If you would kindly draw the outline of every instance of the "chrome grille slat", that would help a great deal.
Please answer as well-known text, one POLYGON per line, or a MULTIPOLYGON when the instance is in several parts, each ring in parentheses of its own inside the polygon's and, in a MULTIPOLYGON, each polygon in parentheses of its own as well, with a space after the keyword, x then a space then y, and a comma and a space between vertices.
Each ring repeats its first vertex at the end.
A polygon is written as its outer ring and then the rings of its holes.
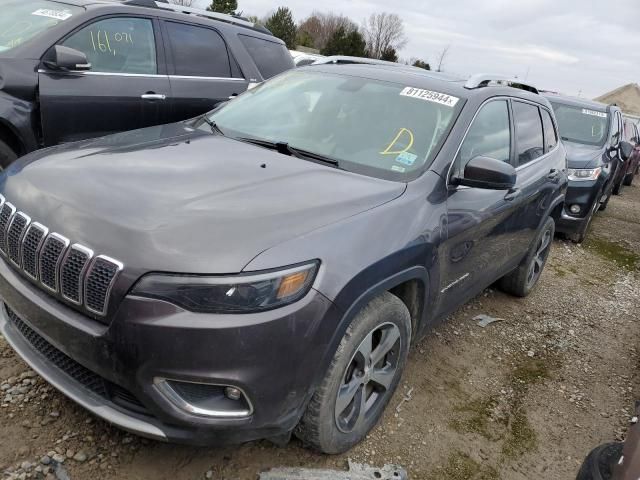
POLYGON ((6 239, 7 254, 9 258, 16 266, 21 267, 21 246, 24 235, 31 221, 30 217, 22 212, 17 212, 13 217, 7 230, 6 239))
POLYGON ((93 256, 93 251, 79 244, 73 244, 70 248, 64 258, 60 270, 60 290, 64 298, 78 305, 82 303, 83 278, 93 256))
POLYGON ((33 222, 28 228, 23 239, 22 246, 22 267, 25 274, 34 280, 38 280, 38 255, 41 247, 48 233, 48 228, 42 225, 37 222, 33 222))
POLYGON ((0 210, 0 252, 6 255, 6 248, 7 230, 12 218, 16 211, 15 205, 14 207, 10 202, 5 202, 0 210))
POLYGON ((94 252, 85 246, 75 243, 70 246, 70 240, 55 232, 51 232, 46 226, 31 219, 26 213, 19 211, 0 194, 0 254, 5 255, 7 263, 20 269, 25 275, 59 299, 83 308, 89 313, 95 316, 106 316, 112 289, 123 266, 121 262, 105 255, 94 256, 94 252))
POLYGON ((58 280, 59 268, 63 255, 69 244, 69 240, 67 238, 55 233, 51 233, 46 239, 40 252, 39 259, 39 278, 41 283, 50 290, 56 292, 58 291, 58 280))
POLYGON ((85 292, 84 299, 85 307, 90 311, 97 314, 102 315, 106 313, 111 290, 118 274, 123 268, 122 263, 109 257, 102 255, 98 255, 93 261, 85 278, 85 292))

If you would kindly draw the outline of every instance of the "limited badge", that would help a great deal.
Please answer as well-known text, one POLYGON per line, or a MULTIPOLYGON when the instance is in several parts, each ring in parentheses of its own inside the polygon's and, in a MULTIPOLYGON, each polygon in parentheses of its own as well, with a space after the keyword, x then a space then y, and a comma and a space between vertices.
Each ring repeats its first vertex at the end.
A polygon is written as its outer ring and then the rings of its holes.
POLYGON ((402 152, 395 158, 396 162, 409 166, 412 166, 415 162, 417 158, 417 155, 407 152, 402 152))

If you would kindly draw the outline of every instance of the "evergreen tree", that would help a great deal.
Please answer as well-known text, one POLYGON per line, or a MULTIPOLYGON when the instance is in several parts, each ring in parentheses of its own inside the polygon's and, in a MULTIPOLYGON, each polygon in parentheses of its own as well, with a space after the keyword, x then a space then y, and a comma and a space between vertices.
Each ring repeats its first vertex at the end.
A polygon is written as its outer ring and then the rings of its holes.
POLYGON ((211 5, 207 9, 207 10, 219 13, 229 14, 234 15, 238 7, 237 0, 212 0, 211 5))
POLYGON ((344 27, 339 27, 328 40, 324 49, 322 49, 321 53, 328 56, 333 55, 341 55, 361 57, 366 57, 366 44, 364 39, 358 30, 354 29, 349 32, 346 31, 344 27))
POLYGON ((264 26, 271 31, 273 35, 284 41, 289 49, 296 49, 297 28, 291 11, 288 7, 279 7, 275 13, 269 17, 264 26))
POLYGON ((412 65, 415 67, 422 68, 426 70, 431 70, 430 64, 420 59, 416 59, 412 65))
POLYGON ((393 62, 397 62, 398 58, 396 50, 392 47, 386 47, 381 53, 380 59, 383 60, 393 62))

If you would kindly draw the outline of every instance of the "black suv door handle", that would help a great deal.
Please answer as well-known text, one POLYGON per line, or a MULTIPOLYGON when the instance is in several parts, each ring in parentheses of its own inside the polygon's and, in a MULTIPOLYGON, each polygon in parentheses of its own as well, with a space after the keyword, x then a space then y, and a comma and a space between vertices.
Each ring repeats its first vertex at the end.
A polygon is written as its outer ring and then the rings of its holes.
POLYGON ((559 170, 555 169, 551 169, 548 175, 547 174, 547 179, 554 181, 554 182, 558 182, 560 178, 561 174, 561 173, 559 170))
POLYGON ((512 188, 505 194, 504 199, 506 201, 512 201, 517 198, 520 194, 520 189, 516 188, 512 188))
POLYGON ((152 92, 149 92, 140 96, 144 100, 148 100, 152 101, 159 100, 164 100, 166 99, 166 95, 162 94, 156 94, 152 92))

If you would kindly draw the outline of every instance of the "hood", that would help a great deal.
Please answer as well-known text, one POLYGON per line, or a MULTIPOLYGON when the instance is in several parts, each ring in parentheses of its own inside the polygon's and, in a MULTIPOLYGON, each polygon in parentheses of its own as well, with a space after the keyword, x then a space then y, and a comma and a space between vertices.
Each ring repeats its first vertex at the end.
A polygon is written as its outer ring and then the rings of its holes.
POLYGON ((263 251, 285 241, 390 201, 403 193, 407 185, 359 175, 273 152, 269 150, 191 128, 185 124, 179 123, 139 130, 36 152, 13 164, 0 178, 0 192, 19 209, 50 229, 94 250, 122 261, 130 272, 162 271, 184 273, 233 273, 241 271, 250 260, 263 251))
POLYGON ((588 145, 566 141, 563 141, 567 156, 567 160, 569 168, 594 168, 602 164, 602 157, 605 151, 605 147, 588 145))

